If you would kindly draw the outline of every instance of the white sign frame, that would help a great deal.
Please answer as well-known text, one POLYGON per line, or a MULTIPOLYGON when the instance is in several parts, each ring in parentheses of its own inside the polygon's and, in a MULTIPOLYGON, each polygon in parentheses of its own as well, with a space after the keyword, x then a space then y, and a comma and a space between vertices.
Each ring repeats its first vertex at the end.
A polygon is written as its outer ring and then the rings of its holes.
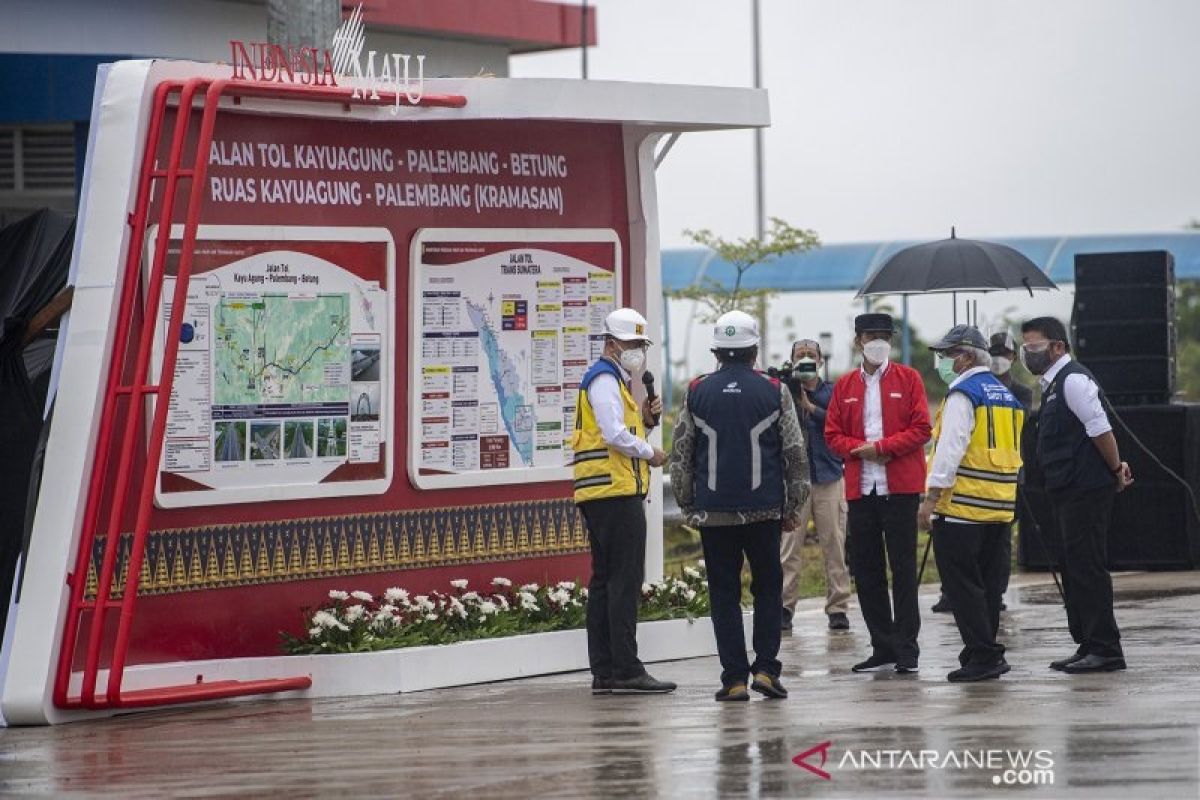
POLYGON ((498 228, 421 228, 416 231, 410 245, 409 276, 409 332, 408 353, 409 367, 407 448, 407 463, 409 478, 414 487, 422 490, 567 481, 573 478, 572 466, 550 467, 511 467, 507 469, 479 470, 461 473, 420 474, 421 441, 421 413, 420 388, 422 384, 421 361, 421 259, 422 245, 429 240, 448 240, 466 242, 526 242, 531 244, 561 242, 610 243, 614 246, 614 306, 620 308, 623 303, 623 251, 619 234, 612 228, 530 228, 520 229, 498 228))

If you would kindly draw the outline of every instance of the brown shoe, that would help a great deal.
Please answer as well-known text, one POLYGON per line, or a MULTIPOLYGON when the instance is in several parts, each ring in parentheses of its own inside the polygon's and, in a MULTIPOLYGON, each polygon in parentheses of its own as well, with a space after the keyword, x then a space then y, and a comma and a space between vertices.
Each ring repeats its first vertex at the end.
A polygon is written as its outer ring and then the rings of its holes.
POLYGON ((749 701, 749 696, 746 685, 747 684, 739 682, 723 688, 715 694, 715 700, 719 702, 732 701, 749 701))
POLYGON ((769 698, 774 699, 786 699, 788 696, 788 691, 783 686, 778 677, 772 676, 766 673, 756 673, 753 677, 751 688, 769 698))

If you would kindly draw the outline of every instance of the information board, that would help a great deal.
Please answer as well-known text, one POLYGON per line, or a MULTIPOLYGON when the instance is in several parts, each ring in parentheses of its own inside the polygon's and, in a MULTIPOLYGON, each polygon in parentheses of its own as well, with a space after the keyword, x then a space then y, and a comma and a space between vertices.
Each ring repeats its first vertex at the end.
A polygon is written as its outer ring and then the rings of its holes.
POLYGON ((603 348, 603 321, 620 303, 620 241, 613 229, 528 229, 524 230, 422 229, 413 237, 411 285, 409 472, 414 485, 424 488, 562 480, 570 477, 571 438, 579 380, 603 348))
MULTIPOLYGON (((387 229, 202 226, 196 242, 166 427, 156 499, 162 507, 379 493, 388 488, 391 472, 389 452, 393 364, 392 286, 394 281, 394 246, 387 229)), ((161 363, 163 335, 169 321, 180 243, 178 225, 170 245, 153 364, 161 363)))

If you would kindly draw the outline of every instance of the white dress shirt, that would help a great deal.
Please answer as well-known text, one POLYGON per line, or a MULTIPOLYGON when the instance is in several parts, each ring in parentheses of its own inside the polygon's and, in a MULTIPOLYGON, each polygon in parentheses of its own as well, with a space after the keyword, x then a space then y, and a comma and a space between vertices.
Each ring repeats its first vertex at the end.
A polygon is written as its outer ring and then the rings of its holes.
MULTIPOLYGON (((1088 436, 1093 438, 1113 430, 1099 397, 1099 388, 1093 379, 1080 373, 1070 374, 1063 382, 1061 389, 1067 406, 1083 425, 1088 436)), ((1060 371, 1071 359, 1070 354, 1065 354, 1038 379, 1044 393, 1060 371)))
MULTIPOLYGON (((869 443, 874 443, 884 437, 883 427, 881 393, 881 381, 890 364, 886 359, 875 371, 873 376, 860 367, 860 372, 866 387, 863 412, 864 416, 864 430, 865 440, 869 443)), ((860 487, 863 495, 869 495, 873 491, 880 496, 886 496, 888 492, 886 465, 863 459, 860 487)))
MULTIPOLYGON (((957 470, 969 444, 974 429, 975 413, 973 403, 964 393, 953 391, 961 382, 971 376, 991 371, 986 367, 974 367, 957 376, 948 387, 950 391, 942 408, 939 435, 935 445, 934 456, 927 482, 929 488, 949 489, 955 483, 957 470)), ((969 521, 949 518, 948 522, 967 524, 979 524, 969 521)))
MULTIPOLYGON (((608 446, 629 457, 650 460, 654 454, 653 448, 649 443, 630 432, 624 423, 624 402, 616 377, 609 373, 600 373, 588 386, 587 395, 603 439, 608 446)), ((628 382, 631 376, 624 368, 617 364, 623 380, 628 382)))

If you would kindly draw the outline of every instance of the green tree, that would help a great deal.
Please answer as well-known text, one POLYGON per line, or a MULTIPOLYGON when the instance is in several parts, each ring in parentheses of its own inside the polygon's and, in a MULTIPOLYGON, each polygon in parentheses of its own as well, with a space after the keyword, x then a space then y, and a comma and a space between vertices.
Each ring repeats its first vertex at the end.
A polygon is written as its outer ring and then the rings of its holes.
POLYGON ((702 279, 700 283, 666 293, 669 298, 699 301, 707 309, 700 317, 701 322, 710 323, 726 312, 739 308, 754 307, 760 319, 765 313, 766 302, 777 292, 771 289, 747 289, 742 286, 746 273, 755 265, 768 262, 788 254, 804 252, 819 246, 820 240, 814 231, 794 227, 782 219, 771 217, 769 231, 761 238, 724 239, 708 229, 683 231, 684 236, 696 243, 709 248, 736 269, 733 287, 728 287, 709 277, 702 279))
POLYGON ((1183 393, 1184 399, 1192 401, 1200 401, 1200 280, 1185 280, 1177 283, 1176 291, 1177 383, 1177 390, 1183 393))
MULTIPOLYGON (((1200 401, 1200 281, 1194 279, 1177 281, 1176 290, 1176 359, 1177 390, 1183 394, 1184 399, 1191 401, 1200 401)), ((1188 230, 1200 230, 1200 219, 1193 218, 1183 227, 1188 230)))

